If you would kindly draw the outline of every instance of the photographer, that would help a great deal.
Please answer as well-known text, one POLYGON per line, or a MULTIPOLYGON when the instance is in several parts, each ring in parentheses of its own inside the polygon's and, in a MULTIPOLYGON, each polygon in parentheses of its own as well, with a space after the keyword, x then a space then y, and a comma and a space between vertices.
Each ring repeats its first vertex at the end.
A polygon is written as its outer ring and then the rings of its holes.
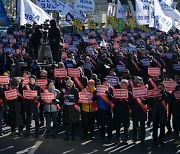
POLYGON ((50 26, 48 36, 51 49, 53 57, 53 59, 55 62, 59 62, 61 59, 61 53, 59 56, 59 51, 60 35, 60 31, 58 27, 56 26, 56 22, 55 20, 51 20, 50 22, 50 26))

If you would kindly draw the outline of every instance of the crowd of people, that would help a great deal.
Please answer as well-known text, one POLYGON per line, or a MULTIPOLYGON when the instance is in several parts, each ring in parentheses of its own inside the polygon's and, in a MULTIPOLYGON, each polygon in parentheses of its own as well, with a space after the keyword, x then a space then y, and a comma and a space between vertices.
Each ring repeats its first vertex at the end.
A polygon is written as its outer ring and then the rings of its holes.
POLYGON ((107 143, 113 142, 112 130, 115 130, 115 143, 120 143, 127 144, 130 139, 129 134, 130 120, 133 124, 132 139, 135 144, 139 140, 145 145, 145 138, 146 134, 145 125, 152 125, 153 129, 152 133, 153 145, 164 144, 163 140, 165 136, 165 127, 169 133, 174 132, 175 144, 180 145, 180 140, 179 136, 180 128, 180 31, 172 31, 168 34, 152 29, 145 31, 137 28, 133 30, 128 27, 121 33, 111 30, 113 28, 92 30, 84 28, 81 33, 71 34, 62 34, 57 26, 55 21, 51 20, 49 26, 39 26, 35 24, 31 27, 17 27, 5 33, 0 34, 0 122, 0 135, 3 135, 2 126, 6 125, 11 127, 11 136, 15 135, 18 128, 18 136, 29 137, 32 119, 35 120, 35 138, 39 137, 39 131, 40 127, 46 125, 46 137, 52 136, 57 137, 57 129, 60 125, 64 125, 65 133, 65 141, 72 139, 76 140, 76 131, 77 123, 81 122, 83 139, 94 139, 95 123, 98 127, 100 132, 100 140, 105 141, 107 132, 107 143), (49 67, 40 68, 42 62, 46 63, 49 67), (123 135, 121 130, 123 126, 123 135))

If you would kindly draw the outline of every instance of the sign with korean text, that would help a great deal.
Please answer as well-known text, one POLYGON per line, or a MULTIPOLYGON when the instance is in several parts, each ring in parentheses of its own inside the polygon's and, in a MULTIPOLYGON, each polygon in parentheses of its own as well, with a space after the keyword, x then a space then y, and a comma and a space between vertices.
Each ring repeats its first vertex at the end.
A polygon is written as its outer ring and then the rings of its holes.
POLYGON ((9 77, 5 76, 0 76, 0 85, 4 85, 9 84, 9 77))
POLYGON ((105 93, 108 89, 108 87, 104 85, 97 85, 96 89, 97 91, 97 95, 105 94, 105 93))
POLYGON ((80 70, 77 68, 68 68, 68 73, 70 77, 79 78, 80 76, 80 70))
POLYGON ((136 97, 147 97, 147 88, 145 87, 135 87, 137 88, 133 88, 133 96, 136 97))
POLYGON ((53 102, 52 101, 55 97, 56 96, 52 93, 41 93, 41 98, 44 102, 49 103, 53 102))
POLYGON ((23 96, 26 100, 27 99, 33 100, 35 96, 36 98, 37 95, 37 91, 35 90, 23 90, 23 96))
POLYGON ((106 78, 109 84, 112 85, 112 86, 120 84, 119 83, 119 78, 115 76, 107 76, 106 78))
POLYGON ((66 78, 67 76, 67 70, 64 68, 55 68, 54 71, 54 77, 61 78, 66 78))
POLYGON ((13 90, 9 90, 4 92, 6 100, 14 100, 18 98, 18 94, 17 89, 11 89, 13 90))
POLYGON ((128 90, 124 89, 113 89, 113 94, 115 98, 122 99, 127 99, 128 97, 128 90))
POLYGON ((149 76, 153 77, 157 77, 160 76, 161 72, 160 68, 156 67, 150 67, 149 66, 148 71, 149 76))
POLYGON ((175 90, 176 84, 177 86, 176 82, 169 80, 163 82, 166 89, 166 90, 171 92, 171 91, 175 90))
POLYGON ((47 79, 37 79, 36 82, 36 84, 40 86, 41 88, 42 89, 43 89, 47 87, 47 82, 48 84, 47 79))
POLYGON ((163 95, 161 94, 159 89, 151 89, 153 90, 148 90, 148 98, 150 98, 161 97, 163 95))
POLYGON ((92 103, 92 101, 93 95, 91 93, 87 92, 79 92, 79 103, 92 103))

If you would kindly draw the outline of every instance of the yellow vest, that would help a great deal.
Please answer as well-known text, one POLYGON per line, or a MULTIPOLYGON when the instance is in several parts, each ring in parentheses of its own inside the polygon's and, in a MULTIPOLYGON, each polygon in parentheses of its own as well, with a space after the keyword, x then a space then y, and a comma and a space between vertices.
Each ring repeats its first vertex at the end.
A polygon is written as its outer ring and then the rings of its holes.
MULTIPOLYGON (((97 110, 97 104, 93 102, 94 103, 82 103, 82 110, 86 112, 93 112, 97 110)), ((87 86, 86 88, 81 91, 85 92, 89 92, 93 94, 96 89, 97 88, 90 89, 89 90, 87 86)))

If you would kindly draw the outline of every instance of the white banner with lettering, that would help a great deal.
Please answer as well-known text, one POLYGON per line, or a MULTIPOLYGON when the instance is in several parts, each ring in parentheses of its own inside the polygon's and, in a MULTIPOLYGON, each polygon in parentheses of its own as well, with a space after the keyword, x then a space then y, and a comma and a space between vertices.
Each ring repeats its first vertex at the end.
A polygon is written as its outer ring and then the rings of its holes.
POLYGON ((36 0, 36 5, 37 5, 43 9, 44 10, 61 10, 65 7, 65 3, 60 0, 55 1, 57 0, 36 0))
POLYGON ((154 27, 155 26, 155 22, 153 21, 155 21, 154 8, 154 0, 149 0, 149 27, 154 27))
POLYGON ((165 15, 168 15, 166 16, 170 17, 175 20, 180 21, 180 12, 177 10, 172 8, 171 5, 167 5, 169 4, 164 1, 166 0, 159 0, 161 5, 161 7, 165 15))
POLYGON ((69 11, 70 15, 74 17, 75 18, 79 19, 80 21, 85 22, 85 18, 83 12, 79 10, 75 10, 75 8, 73 4, 69 2, 67 2, 66 5, 68 5, 70 9, 69 11))
POLYGON ((136 20, 138 25, 148 25, 149 23, 149 0, 136 0, 136 20))
POLYGON ((155 28, 156 28, 167 33, 172 27, 173 23, 172 19, 164 14, 159 1, 157 0, 155 0, 154 3, 155 19, 155 28))
POLYGON ((74 3, 75 9, 75 10, 79 10, 87 13, 93 13, 95 8, 95 5, 94 0, 75 0, 75 5, 74 3))
POLYGON ((21 0, 20 3, 20 25, 23 25, 28 23, 29 24, 33 24, 35 22, 38 24, 43 24, 46 19, 50 20, 53 18, 47 14, 43 9, 36 5, 32 2, 29 0, 21 0))

